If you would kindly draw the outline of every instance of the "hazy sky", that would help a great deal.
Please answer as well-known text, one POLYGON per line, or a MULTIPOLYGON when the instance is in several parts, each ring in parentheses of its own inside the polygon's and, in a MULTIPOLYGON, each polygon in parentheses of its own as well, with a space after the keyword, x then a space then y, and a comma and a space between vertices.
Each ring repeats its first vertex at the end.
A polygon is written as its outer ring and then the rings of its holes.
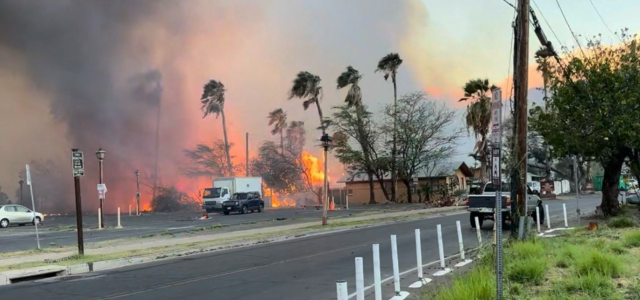
MULTIPOLYGON (((461 86, 471 78, 486 78, 506 89, 510 57, 513 9, 501 0, 456 0, 452 1, 388 0, 187 0, 183 1, 119 0, 110 1, 50 0, 0 0, 0 119, 4 127, 0 132, 0 185, 12 198, 17 185, 17 175, 27 161, 51 159, 58 163, 62 174, 70 174, 69 148, 79 147, 89 154, 88 167, 95 168, 93 153, 99 147, 106 148, 111 166, 104 174, 112 184, 109 190, 120 197, 132 198, 132 173, 137 168, 148 170, 154 142, 155 107, 131 92, 140 74, 155 70, 162 74, 161 168, 163 180, 189 187, 197 186, 196 182, 179 176, 177 167, 182 163, 182 148, 221 137, 221 121, 211 117, 203 119, 198 107, 203 84, 210 79, 221 80, 227 88, 227 120, 236 155, 244 161, 244 133, 249 131, 252 156, 261 141, 273 138, 267 125, 267 112, 282 107, 292 120, 305 120, 309 137, 308 148, 319 158, 321 149, 311 147, 319 136, 317 114, 314 110, 303 111, 300 100, 287 100, 287 92, 297 72, 308 71, 321 76, 325 93, 322 105, 326 111, 342 102, 345 91, 335 91, 335 78, 350 64, 364 75, 361 83, 365 103, 375 111, 392 101, 392 85, 374 72, 378 59, 391 52, 398 52, 404 60, 398 75, 399 94, 425 89, 435 101, 443 101, 460 111, 460 123, 462 127, 461 86)), ((588 1, 559 0, 575 33, 587 36, 603 33, 603 41, 615 41, 588 1)), ((576 45, 554 0, 536 0, 534 7, 548 38, 559 48, 561 43, 572 48, 576 45), (558 36, 558 41, 545 21, 543 14, 558 36)), ((640 2, 632 0, 592 0, 612 30, 628 27, 633 34, 640 29, 632 14, 640 11, 640 2)), ((471 161, 467 156, 472 150, 472 138, 464 137, 454 159, 471 161)), ((342 170, 334 158, 330 162, 332 179, 338 178, 342 170)), ((96 180, 94 175, 86 180, 90 193, 94 193, 96 180)), ((541 81, 531 70, 530 82, 533 88, 541 81)), ((531 32, 531 54, 540 46, 531 32)), ((69 176, 59 184, 69 189, 73 183, 69 176)))

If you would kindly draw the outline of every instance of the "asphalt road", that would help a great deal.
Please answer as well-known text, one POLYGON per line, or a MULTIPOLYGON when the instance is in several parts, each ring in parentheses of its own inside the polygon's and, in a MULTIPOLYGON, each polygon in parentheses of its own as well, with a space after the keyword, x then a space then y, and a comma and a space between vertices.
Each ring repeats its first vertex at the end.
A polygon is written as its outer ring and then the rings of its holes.
MULTIPOLYGON (((415 246, 414 229, 421 228, 423 259, 425 263, 438 260, 436 226, 442 224, 445 256, 458 253, 456 220, 460 220, 463 225, 463 237, 467 247, 477 247, 476 233, 468 225, 468 213, 461 212, 456 214, 442 217, 435 216, 427 219, 302 238, 285 242, 262 245, 151 263, 77 277, 16 284, 0 288, 0 299, 36 299, 67 300, 128 299, 143 300, 184 299, 203 300, 208 299, 227 300, 253 299, 257 300, 304 299, 335 299, 335 281, 343 279, 348 280, 350 293, 355 291, 354 257, 364 257, 365 287, 373 284, 372 257, 371 244, 380 242, 382 278, 389 278, 392 274, 390 235, 397 234, 400 271, 405 272, 415 268, 415 246)), ((575 209, 570 202, 550 201, 550 212, 554 220, 561 219, 562 203, 567 203, 568 212, 575 209)), ((598 198, 586 198, 580 202, 583 211, 594 209, 599 202, 598 198)), ((394 291, 388 280, 383 287, 384 299, 392 298, 394 291)), ((489 241, 492 231, 492 222, 487 222, 483 227, 484 239, 489 241)), ((410 271, 401 284, 404 290, 411 282, 410 271)), ((372 289, 367 289, 367 299, 371 298, 372 289)), ((435 271, 427 268, 426 273, 435 271)))

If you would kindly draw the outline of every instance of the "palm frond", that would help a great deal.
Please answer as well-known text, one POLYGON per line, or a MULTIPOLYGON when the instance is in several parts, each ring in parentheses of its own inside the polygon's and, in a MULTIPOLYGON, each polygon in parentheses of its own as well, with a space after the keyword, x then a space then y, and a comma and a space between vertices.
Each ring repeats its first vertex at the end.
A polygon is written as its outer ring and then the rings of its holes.
POLYGON ((203 89, 203 93, 200 100, 201 104, 201 109, 203 112, 205 117, 210 114, 216 114, 217 117, 220 114, 224 107, 225 99, 224 95, 226 90, 222 82, 217 81, 213 79, 206 83, 203 89))
POLYGON ((305 100, 303 103, 303 107, 305 111, 306 110, 313 104, 318 100, 316 98, 312 98, 312 99, 305 100))
POLYGON ((295 97, 303 99, 311 96, 312 97, 316 95, 318 91, 321 80, 319 76, 310 73, 306 71, 300 71, 297 75, 293 81, 293 85, 289 93, 289 100, 295 97))
POLYGON ((337 79, 337 89, 341 89, 351 84, 351 86, 346 96, 345 101, 349 107, 356 106, 360 106, 362 103, 362 98, 361 89, 359 86, 359 82, 362 77, 357 70, 352 67, 353 66, 348 66, 346 71, 341 74, 337 79))
POLYGON ((397 53, 390 53, 382 58, 378 63, 377 68, 375 72, 381 72, 385 73, 384 79, 387 80, 389 76, 395 76, 399 67, 403 61, 397 53))

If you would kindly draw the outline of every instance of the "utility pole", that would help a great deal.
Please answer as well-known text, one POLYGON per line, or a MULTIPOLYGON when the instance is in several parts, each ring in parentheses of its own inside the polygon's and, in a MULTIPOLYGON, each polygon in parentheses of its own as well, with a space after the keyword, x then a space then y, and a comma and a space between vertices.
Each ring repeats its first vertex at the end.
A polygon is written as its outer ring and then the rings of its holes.
POLYGON ((20 204, 23 205, 23 188, 24 180, 22 179, 19 180, 20 190, 20 204))
POLYGON ((247 131, 246 136, 246 166, 245 164, 246 170, 246 177, 249 177, 249 134, 247 131))
POLYGON ((529 33, 529 0, 518 0, 518 12, 517 27, 518 41, 516 57, 517 57, 515 76, 517 83, 515 92, 516 104, 515 102, 516 132, 516 168, 519 170, 517 179, 517 203, 520 217, 526 217, 527 207, 527 191, 526 187, 527 169, 527 141, 528 101, 527 97, 528 89, 528 67, 529 33))
POLYGON ((136 195, 136 215, 139 216, 140 214, 140 185, 139 180, 140 174, 139 170, 137 170, 135 171, 136 179, 136 186, 137 190, 136 195))
POLYGON ((72 149, 72 167, 74 179, 75 193, 76 219, 76 225, 78 249, 78 253, 81 257, 84 255, 83 228, 81 198, 80 177, 84 175, 84 159, 83 152, 78 149, 72 149))

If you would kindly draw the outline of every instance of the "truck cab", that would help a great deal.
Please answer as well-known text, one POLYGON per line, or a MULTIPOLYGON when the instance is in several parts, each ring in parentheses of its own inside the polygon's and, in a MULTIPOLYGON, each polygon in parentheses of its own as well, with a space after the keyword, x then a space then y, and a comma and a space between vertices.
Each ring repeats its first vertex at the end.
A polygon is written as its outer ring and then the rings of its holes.
MULTIPOLYGON (((491 183, 486 183, 480 193, 475 195, 470 195, 468 199, 468 210, 470 213, 470 224, 472 228, 476 228, 475 221, 475 217, 478 217, 480 226, 482 226, 484 220, 495 220, 496 194, 496 187, 491 183)), ((536 220, 536 207, 538 207, 540 212, 540 223, 544 223, 544 211, 541 199, 528 185, 527 188, 527 214, 536 220)), ((510 187, 508 183, 502 183, 501 187, 502 195, 502 221, 504 222, 511 219, 511 210, 510 187)))
POLYGON ((216 210, 222 210, 223 206, 223 203, 227 201, 231 198, 231 194, 229 188, 223 187, 215 187, 211 188, 205 188, 202 196, 203 200, 203 208, 208 212, 212 212, 216 210))

